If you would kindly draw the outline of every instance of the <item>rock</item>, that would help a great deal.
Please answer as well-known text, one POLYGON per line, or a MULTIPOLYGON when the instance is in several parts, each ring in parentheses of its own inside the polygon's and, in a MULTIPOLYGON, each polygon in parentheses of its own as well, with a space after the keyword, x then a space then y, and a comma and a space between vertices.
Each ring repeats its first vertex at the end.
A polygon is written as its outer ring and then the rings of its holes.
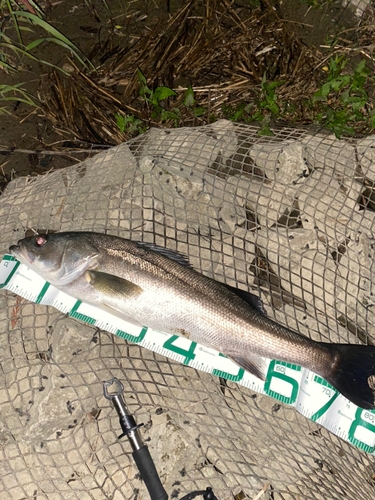
POLYGON ((359 140, 357 144, 358 162, 361 168, 363 174, 371 180, 375 182, 375 135, 370 135, 365 138, 361 140, 359 140))
MULTIPOLYGON (((220 281, 261 295, 269 317, 316 340, 331 342, 355 342, 375 336, 373 310, 374 257, 373 244, 375 232, 373 206, 366 201, 362 176, 373 177, 372 138, 358 142, 358 159, 353 144, 328 135, 293 132, 281 130, 277 138, 258 137, 256 127, 221 120, 205 127, 173 130, 157 129, 75 166, 37 178, 15 179, 0 197, 1 251, 22 237, 26 228, 100 231, 162 245, 187 255, 194 268, 220 281)), ((169 495, 177 498, 211 485, 217 498, 224 499, 236 496, 258 497, 266 485, 262 498, 270 498, 278 493, 289 500, 309 496, 327 499, 346 494, 350 499, 371 498, 371 456, 345 442, 278 401, 184 365, 72 319, 64 318, 52 308, 30 303, 7 291, 0 293, 0 500, 30 499, 83 500, 146 498, 147 492, 135 466, 127 439, 119 441, 120 425, 115 411, 102 394, 102 382, 115 376, 124 382, 126 401, 137 422, 146 424, 141 430, 169 495)))
POLYGON ((304 157, 311 170, 321 170, 327 168, 334 171, 334 173, 339 180, 346 177, 353 178, 357 168, 355 148, 344 140, 339 140, 333 135, 327 135, 319 133, 312 136, 308 134, 300 140, 304 148, 304 157))
POLYGON ((308 171, 303 155, 304 150, 303 145, 296 141, 275 142, 266 144, 260 143, 254 145, 249 152, 250 156, 254 159, 256 165, 263 169, 268 179, 282 185, 290 186, 298 182, 308 171))
POLYGON ((71 369, 65 371, 64 366, 69 364, 73 367, 81 362, 80 358, 82 354, 86 355, 93 336, 93 329, 72 319, 65 318, 57 321, 53 328, 54 332, 51 341, 52 352, 51 357, 51 363, 45 364, 43 372, 43 389, 36 393, 33 403, 29 411, 29 419, 23 430, 21 439, 28 443, 36 444, 44 441, 54 433, 75 425, 82 419, 83 415, 95 407, 95 400, 83 383, 82 377, 71 369), (70 377, 66 377, 65 373, 70 373, 70 377))

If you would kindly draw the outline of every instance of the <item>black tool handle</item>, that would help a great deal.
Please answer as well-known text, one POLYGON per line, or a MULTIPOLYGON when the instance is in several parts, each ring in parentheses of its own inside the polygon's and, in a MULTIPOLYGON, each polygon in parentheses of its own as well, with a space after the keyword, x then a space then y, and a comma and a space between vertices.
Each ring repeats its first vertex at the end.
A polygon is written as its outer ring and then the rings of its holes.
POLYGON ((142 478, 145 483, 149 493, 152 500, 168 500, 168 496, 165 490, 162 485, 151 456, 147 446, 144 446, 137 450, 132 453, 134 459, 136 463, 142 478))

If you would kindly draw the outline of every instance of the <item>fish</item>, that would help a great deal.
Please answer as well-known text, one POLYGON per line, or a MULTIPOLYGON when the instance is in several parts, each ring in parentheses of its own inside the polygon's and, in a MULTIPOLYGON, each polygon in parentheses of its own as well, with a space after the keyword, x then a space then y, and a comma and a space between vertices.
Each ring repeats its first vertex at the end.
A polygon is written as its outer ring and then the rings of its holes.
POLYGON ((364 409, 375 408, 374 386, 371 378, 375 375, 375 346, 317 342, 275 322, 266 315, 259 298, 245 291, 230 287, 198 272, 190 264, 186 256, 160 246, 138 242, 110 235, 91 232, 57 232, 24 238, 9 248, 10 253, 23 264, 32 269, 54 286, 79 300, 99 307, 135 325, 185 337, 204 346, 215 349, 261 380, 266 380, 266 358, 302 366, 321 376, 350 401, 364 409))

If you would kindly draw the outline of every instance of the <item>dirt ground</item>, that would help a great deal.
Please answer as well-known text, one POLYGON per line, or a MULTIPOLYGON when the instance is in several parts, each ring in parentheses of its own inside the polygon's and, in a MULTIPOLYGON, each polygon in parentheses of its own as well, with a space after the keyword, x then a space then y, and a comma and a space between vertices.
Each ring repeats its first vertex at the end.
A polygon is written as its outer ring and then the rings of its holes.
MULTIPOLYGON (((85 2, 77 2, 73 0, 65 0, 42 4, 46 12, 46 20, 68 37, 72 41, 87 55, 95 60, 95 52, 101 51, 112 32, 111 42, 112 46, 125 47, 136 42, 158 23, 166 22, 181 6, 180 1, 158 0, 109 1, 110 14, 102 0, 92 0, 85 2)), ((306 46, 320 46, 326 42, 328 38, 344 29, 357 25, 358 21, 351 6, 343 7, 342 3, 336 1, 324 3, 321 8, 312 8, 307 1, 298 0, 266 1, 259 4, 259 9, 273 8, 275 16, 285 20, 288 24, 288 29, 299 37, 306 46)), ((41 150, 50 150, 58 145, 75 145, 73 136, 68 134, 62 136, 49 121, 41 110, 30 108, 27 104, 17 103, 7 108, 12 112, 12 116, 0 114, 0 146, 4 147, 34 151, 41 150)), ((37 175, 53 169, 59 169, 85 159, 87 154, 78 154, 66 156, 46 153, 15 153, 0 154, 0 166, 3 174, 7 180, 22 175, 37 175)), ((41 81, 48 81, 48 67, 23 58, 18 72, 10 76, 0 69, 0 84, 15 84, 24 81, 24 88, 34 95, 38 95, 41 81)), ((38 52, 33 51, 39 58, 60 66, 66 63, 68 53, 51 42, 38 46, 38 52)), ((239 19, 247 19, 253 10, 253 3, 245 0, 227 3, 235 12, 239 19)), ((35 30, 37 34, 43 35, 42 31, 35 30)), ((122 88, 118 88, 119 96, 122 88)))

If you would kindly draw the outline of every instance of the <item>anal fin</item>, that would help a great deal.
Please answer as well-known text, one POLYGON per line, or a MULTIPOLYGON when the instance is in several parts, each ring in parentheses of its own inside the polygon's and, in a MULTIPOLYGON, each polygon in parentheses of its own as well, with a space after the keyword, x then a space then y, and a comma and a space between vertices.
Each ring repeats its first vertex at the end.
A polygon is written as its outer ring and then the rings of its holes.
POLYGON ((102 310, 122 320, 132 324, 139 327, 143 327, 144 325, 135 320, 134 317, 127 315, 121 308, 117 307, 114 305, 110 305, 104 302, 101 303, 97 306, 102 310))
POLYGON ((246 356, 233 355, 229 355, 230 359, 231 359, 242 368, 254 375, 261 380, 264 381, 266 380, 266 364, 264 360, 259 356, 252 354, 246 354, 246 356))

